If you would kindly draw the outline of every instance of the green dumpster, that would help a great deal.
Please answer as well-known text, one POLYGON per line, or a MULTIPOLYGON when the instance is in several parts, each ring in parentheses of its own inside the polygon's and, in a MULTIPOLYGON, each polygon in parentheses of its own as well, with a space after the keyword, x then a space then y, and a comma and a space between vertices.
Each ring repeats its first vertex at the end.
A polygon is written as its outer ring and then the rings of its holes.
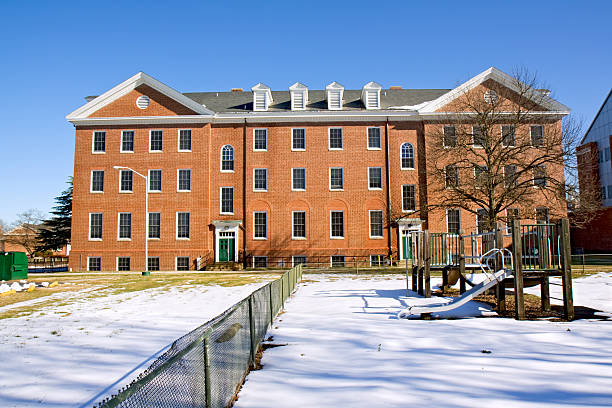
POLYGON ((14 280, 27 279, 28 269, 28 258, 24 252, 7 252, 3 253, 0 253, 0 280, 14 280))

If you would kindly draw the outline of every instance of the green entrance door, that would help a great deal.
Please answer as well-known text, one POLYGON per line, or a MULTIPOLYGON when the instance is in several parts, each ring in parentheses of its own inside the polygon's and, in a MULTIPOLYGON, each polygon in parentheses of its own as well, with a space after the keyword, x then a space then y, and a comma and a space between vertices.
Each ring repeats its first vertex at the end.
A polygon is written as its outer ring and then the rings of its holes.
POLYGON ((222 262, 234 261, 234 238, 219 238, 219 261, 222 262))
POLYGON ((405 235, 402 237, 403 251, 403 259, 412 259, 412 236, 410 235, 405 235))

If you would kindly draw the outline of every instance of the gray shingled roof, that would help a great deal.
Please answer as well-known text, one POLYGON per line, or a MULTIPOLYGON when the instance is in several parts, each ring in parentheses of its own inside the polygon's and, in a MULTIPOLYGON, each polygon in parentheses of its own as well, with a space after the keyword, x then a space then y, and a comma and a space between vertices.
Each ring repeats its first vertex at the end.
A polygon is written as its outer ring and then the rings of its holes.
MULTIPOLYGON (((220 113, 227 112, 244 112, 253 110, 253 95, 251 91, 241 92, 203 92, 183 93, 189 98, 213 111, 220 113)), ((448 89, 382 89, 381 94, 381 109, 398 106, 412 106, 433 100, 451 90, 448 89)), ((308 102, 306 110, 312 111, 327 110, 327 103, 325 90, 308 90, 308 102)), ((361 90, 345 90, 343 100, 343 110, 352 111, 365 110, 361 98, 361 90)), ((290 91, 272 91, 273 103, 269 106, 269 111, 291 111, 290 91)))

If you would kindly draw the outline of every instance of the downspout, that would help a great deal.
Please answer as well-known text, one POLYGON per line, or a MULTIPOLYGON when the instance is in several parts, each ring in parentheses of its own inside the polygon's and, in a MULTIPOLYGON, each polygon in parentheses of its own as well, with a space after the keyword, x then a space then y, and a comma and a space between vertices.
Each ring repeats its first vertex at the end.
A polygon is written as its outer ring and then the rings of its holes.
POLYGON ((244 119, 243 128, 243 138, 242 149, 243 153, 242 164, 243 169, 242 174, 242 197, 243 231, 243 268, 247 267, 247 223, 248 216, 247 215, 246 189, 247 177, 247 121, 248 120, 244 119))
POLYGON ((392 254, 391 215, 391 189, 390 176, 389 153, 389 120, 387 116, 385 127, 385 164, 387 191, 387 225, 388 251, 388 255, 390 258, 392 254))

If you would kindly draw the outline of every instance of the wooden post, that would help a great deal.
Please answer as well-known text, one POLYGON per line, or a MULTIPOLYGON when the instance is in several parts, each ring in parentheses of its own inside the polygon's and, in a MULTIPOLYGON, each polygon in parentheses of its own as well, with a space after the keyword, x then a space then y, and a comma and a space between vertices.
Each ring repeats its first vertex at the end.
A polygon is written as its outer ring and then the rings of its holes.
POLYGON ((431 280, 430 272, 431 252, 431 238, 429 230, 424 231, 424 254, 425 258, 424 260, 425 264, 424 269, 424 296, 427 298, 431 297, 431 284, 430 280, 431 280))
POLYGON ((514 219, 512 226, 513 256, 514 264, 514 281, 515 303, 515 319, 520 320, 525 320, 525 305, 524 303, 522 261, 522 248, 521 237, 520 220, 514 219))
POLYGON ((569 321, 573 320, 575 316, 574 312, 571 267, 571 250, 570 237, 569 220, 564 217, 561 221, 562 260, 562 275, 563 293, 564 315, 565 319, 569 321))
MULTIPOLYGON (((496 285, 497 312, 501 314, 505 313, 506 309, 505 296, 506 292, 503 278, 500 283, 496 285)), ((504 247, 504 240, 503 225, 498 222, 497 225, 495 237, 495 241, 496 248, 503 249, 504 247)), ((501 254, 496 257, 496 263, 495 270, 496 272, 504 268, 504 261, 503 254, 501 254)))
POLYGON ((464 231, 460 229, 459 244, 459 272, 460 274, 459 278, 460 282, 460 293, 462 294, 466 292, 466 284, 464 276, 466 271, 465 266, 465 242, 463 237, 464 231))
POLYGON ((449 266, 444 266, 442 272, 442 280, 441 293, 444 294, 445 289, 448 284, 449 266))
POLYGON ((540 278, 541 300, 541 307, 542 311, 548 312, 551 310, 550 301, 549 279, 548 275, 544 277, 540 278))

